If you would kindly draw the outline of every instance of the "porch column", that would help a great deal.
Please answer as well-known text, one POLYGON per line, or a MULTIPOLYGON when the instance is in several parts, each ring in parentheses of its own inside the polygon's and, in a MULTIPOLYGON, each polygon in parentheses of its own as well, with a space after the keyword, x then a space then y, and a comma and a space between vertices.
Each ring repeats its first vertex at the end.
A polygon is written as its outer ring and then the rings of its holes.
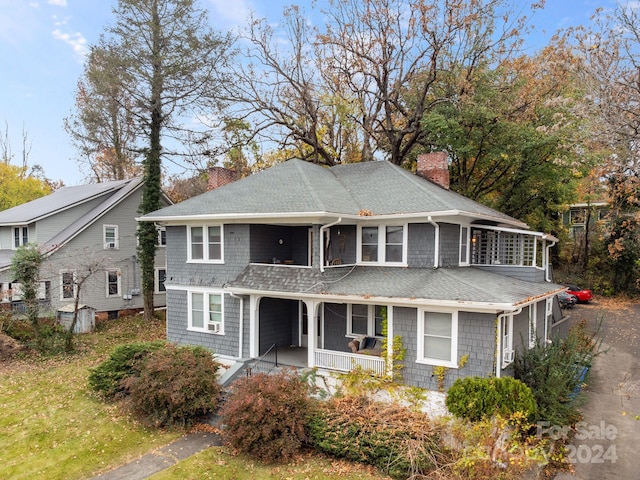
POLYGON ((393 357, 394 353, 393 348, 394 344, 393 315, 393 306, 388 304, 387 309, 387 358, 385 359, 387 368, 387 375, 392 377, 393 373, 393 357))
POLYGON ((317 326, 317 318, 320 302, 316 300, 304 300, 308 312, 307 319, 307 329, 308 339, 307 344, 308 354, 307 365, 310 369, 315 366, 315 353, 317 346, 316 344, 318 335, 317 326))
POLYGON ((249 328, 249 358, 255 358, 259 356, 259 309, 260 297, 254 295, 250 295, 249 328))

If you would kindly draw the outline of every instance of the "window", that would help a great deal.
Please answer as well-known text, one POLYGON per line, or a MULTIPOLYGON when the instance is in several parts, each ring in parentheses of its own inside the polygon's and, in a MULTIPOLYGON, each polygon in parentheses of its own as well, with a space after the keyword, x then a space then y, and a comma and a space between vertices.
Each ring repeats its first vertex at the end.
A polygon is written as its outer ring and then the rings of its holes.
POLYGON ((379 263, 400 264, 406 263, 406 247, 407 241, 406 236, 407 228, 403 225, 391 225, 389 226, 364 226, 359 228, 360 241, 359 244, 359 256, 361 262, 379 263))
POLYGON ((457 312, 420 311, 420 315, 418 325, 418 362, 457 368, 457 312))
POLYGON ((202 332, 223 334, 223 296, 221 293, 199 292, 193 291, 189 293, 189 320, 188 329, 202 332))
POLYGON ((62 271, 60 275, 61 295, 61 300, 70 300, 74 299, 77 291, 76 278, 76 273, 73 271, 62 271))
POLYGON ((459 265, 469 265, 469 257, 468 253, 469 249, 469 227, 460 227, 460 242, 459 265))
POLYGON ((159 227, 158 230, 158 245, 161 247, 166 247, 166 228, 164 227, 159 227))
POLYGON ((106 271, 106 296, 110 297, 121 296, 121 275, 119 270, 115 269, 106 271))
POLYGON ((21 246, 29 244, 28 226, 21 226, 19 227, 13 227, 13 248, 16 249, 21 246))
POLYGON ((166 268, 155 268, 155 287, 154 289, 155 293, 162 293, 166 292, 165 282, 166 280, 166 268))
POLYGON ((502 346, 502 368, 504 368, 513 362, 514 358, 513 341, 513 315, 506 315, 501 317, 502 346))
POLYGON ((118 226, 114 225, 103 225, 104 239, 104 249, 118 249, 118 226))
POLYGON ((386 306, 377 305, 349 304, 348 309, 347 336, 356 336, 363 335, 373 337, 383 337, 383 322, 386 315, 386 306))
POLYGON ((212 262, 221 263, 223 260, 223 231, 222 226, 193 226, 188 228, 189 261, 212 262))

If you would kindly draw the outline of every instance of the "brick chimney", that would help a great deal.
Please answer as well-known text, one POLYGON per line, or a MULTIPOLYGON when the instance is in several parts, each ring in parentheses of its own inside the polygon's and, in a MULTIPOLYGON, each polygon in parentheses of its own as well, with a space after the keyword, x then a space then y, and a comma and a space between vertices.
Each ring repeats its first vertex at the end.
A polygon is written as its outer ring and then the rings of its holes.
POLYGON ((212 190, 237 180, 237 172, 226 168, 217 166, 212 166, 214 167, 209 167, 208 174, 208 190, 212 190))
POLYGON ((450 185, 448 153, 443 151, 417 155, 417 174, 422 177, 435 183, 448 190, 450 185))

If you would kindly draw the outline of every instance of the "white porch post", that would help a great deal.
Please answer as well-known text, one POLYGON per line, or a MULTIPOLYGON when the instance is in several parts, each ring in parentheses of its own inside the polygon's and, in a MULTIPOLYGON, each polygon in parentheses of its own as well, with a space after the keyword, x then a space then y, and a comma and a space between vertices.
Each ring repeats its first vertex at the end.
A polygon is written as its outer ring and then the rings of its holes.
POLYGON ((394 352, 393 349, 394 340, 393 319, 393 306, 389 305, 387 307, 387 356, 386 360, 387 370, 387 375, 392 377, 393 373, 393 366, 394 368, 393 359, 394 352))
POLYGON ((249 344, 249 354, 250 358, 255 358, 259 356, 259 309, 260 297, 251 294, 250 299, 249 326, 249 335, 250 339, 249 344))
POLYGON ((308 354, 307 365, 310 368, 315 366, 315 353, 317 346, 317 339, 318 335, 317 326, 317 318, 320 302, 313 300, 304 300, 308 311, 307 320, 308 324, 307 329, 308 334, 307 345, 308 354))

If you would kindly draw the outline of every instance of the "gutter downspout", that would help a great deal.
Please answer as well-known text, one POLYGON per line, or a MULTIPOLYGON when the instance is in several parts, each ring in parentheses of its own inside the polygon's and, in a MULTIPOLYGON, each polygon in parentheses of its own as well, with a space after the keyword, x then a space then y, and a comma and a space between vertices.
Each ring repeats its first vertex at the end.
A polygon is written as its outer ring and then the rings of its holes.
POLYGON ((502 318, 509 316, 513 316, 517 315, 521 313, 524 307, 521 307, 516 310, 511 312, 506 312, 498 315, 497 320, 498 323, 497 328, 497 339, 496 346, 497 344, 496 357, 496 378, 501 378, 502 362, 502 340, 503 336, 502 327, 502 318))
POLYGON ((434 226, 435 232, 434 237, 435 235, 434 248, 434 264, 433 268, 436 269, 439 267, 439 253, 440 249, 439 232, 440 227, 437 223, 433 221, 430 215, 427 220, 430 224, 434 226))
POLYGON ((328 228, 330 228, 335 225, 341 223, 343 217, 339 217, 335 222, 325 225, 321 226, 319 232, 320 240, 319 238, 320 252, 320 273, 325 271, 324 265, 325 257, 324 251, 325 253, 324 238, 324 231, 328 228))
POLYGON ((243 341, 243 324, 244 306, 244 302, 243 297, 237 295, 231 292, 230 291, 230 296, 239 300, 240 301, 239 318, 239 345, 238 356, 240 360, 243 356, 243 347, 242 349, 243 341))
POLYGON ((550 278, 551 256, 550 249, 554 247, 555 246, 557 242, 553 241, 552 241, 550 245, 547 245, 546 250, 546 262, 545 277, 545 281, 550 282, 552 282, 552 279, 550 278))

